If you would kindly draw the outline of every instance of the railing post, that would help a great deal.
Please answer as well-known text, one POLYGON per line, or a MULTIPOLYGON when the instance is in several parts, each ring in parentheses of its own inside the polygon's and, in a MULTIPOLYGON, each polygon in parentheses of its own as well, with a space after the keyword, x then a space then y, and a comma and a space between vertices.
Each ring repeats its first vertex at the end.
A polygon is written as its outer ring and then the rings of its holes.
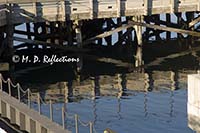
POLYGON ((30 93, 30 89, 28 87, 28 107, 31 108, 30 96, 31 94, 30 93))
POLYGON ((93 133, 93 124, 94 123, 90 122, 90 133, 93 133))
POLYGON ((52 105, 52 101, 50 99, 50 120, 53 121, 53 110, 52 105))
POLYGON ((76 133, 79 133, 78 120, 78 116, 79 115, 75 114, 75 123, 76 133))
POLYGON ((20 84, 18 82, 17 86, 18 96, 18 100, 20 103, 21 99, 20 88, 20 84))
POLYGON ((8 86, 9 96, 11 96, 11 81, 9 77, 7 81, 8 81, 8 86))
POLYGON ((0 74, 0 91, 4 90, 3 89, 3 84, 2 77, 3 79, 1 72, 0 74))
POLYGON ((37 98, 38 110, 39 114, 41 114, 41 106, 40 97, 40 93, 37 94, 37 98))
POLYGON ((65 128, 65 109, 63 105, 62 110, 62 124, 64 130, 65 128))

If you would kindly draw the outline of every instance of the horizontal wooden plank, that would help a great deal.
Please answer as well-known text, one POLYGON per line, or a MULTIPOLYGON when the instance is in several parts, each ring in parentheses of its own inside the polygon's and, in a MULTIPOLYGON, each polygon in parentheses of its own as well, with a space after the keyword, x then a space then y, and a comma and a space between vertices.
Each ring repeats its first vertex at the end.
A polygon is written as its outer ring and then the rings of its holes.
POLYGON ((76 47, 68 47, 61 45, 50 43, 45 42, 36 40, 25 39, 25 38, 14 37, 12 38, 16 41, 23 42, 31 44, 39 45, 50 46, 50 47, 59 49, 68 51, 81 52, 87 52, 90 50, 86 49, 80 49, 76 47))
POLYGON ((190 35, 198 37, 200 37, 200 32, 193 31, 180 29, 176 28, 166 27, 157 25, 151 24, 142 23, 133 21, 129 21, 129 24, 134 25, 143 26, 144 27, 151 28, 159 30, 163 30, 166 31, 179 33, 184 34, 190 35))

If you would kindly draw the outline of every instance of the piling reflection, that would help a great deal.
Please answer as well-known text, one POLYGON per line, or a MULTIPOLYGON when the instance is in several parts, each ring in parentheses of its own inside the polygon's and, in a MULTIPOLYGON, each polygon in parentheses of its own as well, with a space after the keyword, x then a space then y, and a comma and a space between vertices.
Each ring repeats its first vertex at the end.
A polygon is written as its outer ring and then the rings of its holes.
MULTIPOLYGON (((183 51, 188 48, 179 49, 175 46, 169 45, 175 48, 175 50, 169 50, 167 45, 159 45, 158 48, 151 45, 154 52, 144 52, 145 63, 143 68, 134 69, 130 64, 117 60, 121 58, 113 55, 113 58, 98 60, 82 60, 82 64, 79 70, 75 67, 77 64, 71 66, 69 65, 66 70, 66 66, 61 64, 54 65, 36 70, 30 70, 23 73, 19 71, 15 76, 17 81, 22 82, 24 88, 30 88, 36 94, 31 97, 32 101, 37 101, 37 93, 40 93, 42 100, 47 102, 51 99, 54 105, 58 105, 62 104, 67 112, 74 114, 78 112, 86 119, 93 121, 95 126, 101 128, 105 126, 104 123, 109 124, 113 122, 117 125, 122 122, 124 122, 130 126, 129 123, 135 124, 135 121, 146 123, 141 119, 143 118, 150 123, 153 123, 153 118, 168 122, 169 123, 174 123, 173 119, 177 118, 178 105, 181 100, 176 98, 181 98, 175 93, 185 91, 188 73, 196 73, 199 64, 198 57, 200 53, 198 51, 186 53, 183 51), (162 55, 156 55, 156 51, 161 51, 162 55), (39 83, 37 77, 39 74, 41 75, 39 83), (41 72, 45 72, 46 74, 41 74, 41 72), (54 76, 48 76, 46 75, 56 75, 54 76), (178 52, 181 54, 174 54, 178 52), (124 121, 127 120, 128 124, 124 121), (79 112, 80 109, 83 112, 79 112)), ((65 120, 73 125, 72 120, 65 120)), ((151 47, 146 45, 144 51, 151 47)))

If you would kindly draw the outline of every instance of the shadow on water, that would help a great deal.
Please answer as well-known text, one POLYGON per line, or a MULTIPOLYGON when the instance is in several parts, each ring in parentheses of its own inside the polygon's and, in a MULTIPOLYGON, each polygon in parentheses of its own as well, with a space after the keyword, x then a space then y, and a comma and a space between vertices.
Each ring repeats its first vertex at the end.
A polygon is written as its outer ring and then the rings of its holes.
MULTIPOLYGON (((56 63, 52 65, 37 64, 16 64, 14 73, 12 75, 15 82, 20 82, 24 88, 31 88, 33 94, 32 99, 34 108, 38 107, 33 103, 37 101, 36 93, 40 93, 43 100, 47 102, 51 99, 53 102, 55 107, 60 107, 65 106, 67 111, 72 114, 79 114, 84 121, 93 121, 98 132, 102 132, 106 128, 111 128, 119 133, 122 132, 129 133, 134 131, 138 133, 149 132, 159 133, 160 131, 177 133, 178 132, 187 133, 192 132, 187 126, 186 97, 187 99, 187 74, 196 73, 196 71, 199 67, 199 51, 189 51, 194 47, 199 47, 195 44, 188 44, 188 40, 183 40, 182 44, 178 43, 177 40, 172 40, 168 42, 154 42, 144 45, 143 49, 144 53, 144 59, 145 65, 139 69, 133 67, 134 58, 131 53, 135 51, 134 46, 128 46, 112 47, 108 48, 103 46, 99 46, 97 51, 94 46, 92 51, 88 52, 86 56, 82 53, 83 59, 83 66, 81 71, 77 71, 77 63, 56 63), (113 59, 119 61, 126 62, 126 65, 120 65, 122 62, 105 62, 106 58, 113 59), (89 58, 89 55, 94 55, 95 58, 89 58), (98 60, 104 57, 104 61, 98 60)), ((21 50, 17 51, 18 56, 23 54, 32 55, 41 53, 52 55, 55 51, 39 51, 37 48, 37 52, 35 50, 31 51, 21 50)), ((73 125, 74 125, 73 119, 67 119, 67 128, 74 131, 73 125)), ((61 119, 60 112, 56 110, 54 112, 55 116, 54 118, 59 124, 61 119)), ((43 106, 42 105, 43 113, 48 115, 47 107, 43 106)), ((67 52, 68 56, 77 57, 72 53, 67 52)), ((81 127, 82 132, 87 132, 87 129, 81 127)))

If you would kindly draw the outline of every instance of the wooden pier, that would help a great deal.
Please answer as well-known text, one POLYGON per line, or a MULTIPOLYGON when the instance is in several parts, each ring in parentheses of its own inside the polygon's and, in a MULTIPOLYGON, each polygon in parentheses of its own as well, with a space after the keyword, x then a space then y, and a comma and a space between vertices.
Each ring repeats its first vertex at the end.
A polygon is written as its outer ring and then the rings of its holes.
MULTIPOLYGON (((196 37, 200 37, 199 30, 200 26, 196 25, 200 20, 199 11, 200 13, 200 0, 120 0, 34 0, 0 0, 0 62, 8 62, 10 67, 14 64, 12 60, 15 51, 23 48, 30 49, 36 49, 36 51, 40 48, 45 49, 60 50, 60 53, 64 51, 72 51, 79 54, 91 50, 86 46, 91 45, 99 46, 105 43, 108 48, 115 46, 125 45, 128 47, 134 45, 136 46, 136 50, 131 54, 135 62, 135 68, 144 65, 143 56, 143 48, 144 42, 148 42, 152 36, 157 40, 162 40, 160 33, 166 33, 166 40, 171 39, 171 32, 177 32, 178 38, 184 38, 184 34, 196 37), (114 33, 117 33, 118 38, 114 44, 112 38, 114 33), (177 19, 175 23, 171 20, 173 14, 177 19), (23 25, 25 29, 18 29, 18 25, 23 25), (160 14, 164 14, 165 20, 161 19, 160 14), (14 41, 22 43, 16 46, 15 47, 14 41), (19 37, 21 35, 26 37, 19 37), (183 17, 185 14, 185 20, 183 17)), ((48 126, 52 123, 42 121, 36 116, 30 117, 35 112, 29 113, 27 118, 25 114, 19 116, 25 107, 19 109, 14 105, 19 105, 20 103, 13 104, 15 100, 7 98, 7 94, 0 92, 1 103, 0 106, 2 115, 9 119, 12 117, 14 122, 21 125, 21 121, 28 121, 29 125, 22 125, 26 131, 31 132, 37 130, 43 131, 43 128, 36 128, 44 122, 45 127, 47 127, 47 131, 52 129, 54 131, 54 126, 48 126), (14 113, 19 113, 17 118, 14 113)), ((80 72, 83 66, 82 60, 77 63, 77 71, 80 72)), ((89 55, 86 57, 90 58, 94 56, 89 55)), ((64 132, 60 128, 58 132, 64 132)), ((80 54, 79 56, 80 60, 82 57, 80 54)))
MULTIPOLYGON (((0 59, 8 62, 12 62, 11 58, 15 50, 26 47, 27 49, 37 48, 41 45, 43 49, 48 48, 74 51, 82 52, 88 44, 96 43, 102 45, 103 40, 105 41, 107 46, 111 47, 115 45, 120 45, 124 43, 127 45, 132 44, 136 44, 138 48, 137 48, 136 52, 132 53, 136 67, 144 64, 143 60, 142 47, 145 41, 149 41, 149 38, 154 37, 158 40, 162 40, 159 34, 166 32, 166 39, 171 39, 171 32, 177 32, 179 38, 183 38, 183 34, 199 37, 200 35, 198 31, 199 26, 194 26, 200 21, 199 16, 195 18, 194 14, 198 14, 200 10, 200 2, 197 0, 142 0, 108 0, 62 0, 64 1, 56 0, 35 0, 37 1, 23 0, 19 1, 13 0, 0 0, 0 41, 1 39, 0 48, 0 59), (118 35, 118 41, 114 44, 111 36, 116 32, 118 35), (177 22, 171 22, 171 16, 173 13, 177 18, 177 22), (23 30, 15 28, 21 24, 25 24, 25 29, 23 30), (22 45, 17 46, 13 46, 14 41, 22 42, 22 45), (160 18, 160 13, 167 17, 164 20, 160 18), (18 37, 15 35, 22 35, 27 37, 18 37), (186 19, 183 19, 183 14, 185 15, 186 19), (125 30, 125 34, 121 32, 125 30), (123 16, 126 19, 122 19, 123 16)), ((81 70, 82 63, 76 64, 81 70)))

